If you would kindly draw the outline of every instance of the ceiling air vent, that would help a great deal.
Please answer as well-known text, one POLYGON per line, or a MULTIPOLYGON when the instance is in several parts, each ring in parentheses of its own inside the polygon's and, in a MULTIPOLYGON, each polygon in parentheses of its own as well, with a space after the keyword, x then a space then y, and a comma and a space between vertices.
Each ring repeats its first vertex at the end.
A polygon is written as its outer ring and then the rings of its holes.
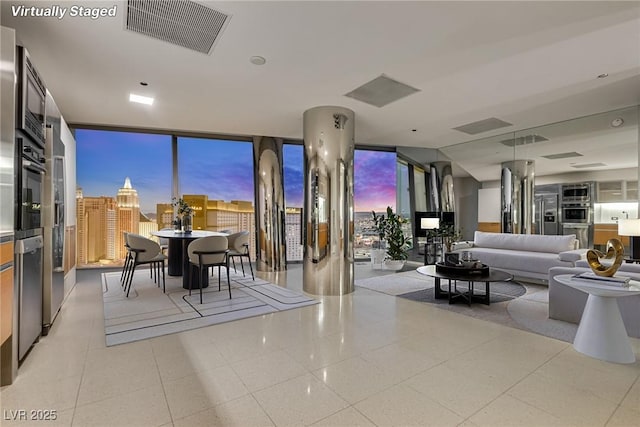
POLYGON ((209 54, 230 19, 231 16, 189 0, 128 0, 126 29, 192 50, 203 53, 209 54))
POLYGON ((552 160, 557 159, 561 159, 584 156, 582 154, 575 152, 565 152, 567 153, 562 153, 540 156, 552 160))
POLYGON ((512 124, 499 119, 494 117, 474 122, 453 128, 453 129, 470 135, 474 135, 503 127, 512 126, 512 124))
POLYGON ((377 107, 382 107, 390 103, 420 91, 420 90, 390 78, 383 74, 367 83, 344 95, 377 107))
POLYGON ((538 135, 525 135, 527 136, 522 136, 515 138, 508 139, 500 141, 501 144, 511 147, 518 146, 526 145, 539 142, 548 141, 548 139, 542 136, 538 135))
POLYGON ((602 163, 590 163, 588 164, 583 164, 571 165, 571 167, 580 169, 581 168, 587 168, 600 167, 607 166, 606 164, 602 163))

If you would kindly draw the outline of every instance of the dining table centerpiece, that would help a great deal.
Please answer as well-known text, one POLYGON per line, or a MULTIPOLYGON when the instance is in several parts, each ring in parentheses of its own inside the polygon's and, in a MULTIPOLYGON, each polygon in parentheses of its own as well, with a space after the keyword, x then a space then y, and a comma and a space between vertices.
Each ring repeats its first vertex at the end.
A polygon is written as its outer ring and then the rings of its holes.
POLYGON ((193 209, 184 199, 180 198, 179 199, 173 198, 172 206, 177 207, 177 217, 174 223, 175 228, 188 233, 192 231, 192 227, 193 221, 192 222, 193 209))

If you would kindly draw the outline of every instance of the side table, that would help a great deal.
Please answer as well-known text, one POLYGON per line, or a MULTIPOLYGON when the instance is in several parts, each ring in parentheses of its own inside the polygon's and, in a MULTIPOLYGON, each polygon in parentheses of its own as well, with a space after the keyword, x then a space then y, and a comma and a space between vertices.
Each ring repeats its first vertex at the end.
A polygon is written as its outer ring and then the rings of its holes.
POLYGON ((579 352, 598 359, 618 363, 634 363, 636 359, 623 322, 616 299, 622 297, 640 294, 640 282, 631 280, 629 287, 602 284, 595 280, 575 278, 572 274, 555 276, 556 281, 589 294, 574 342, 574 348, 579 352))

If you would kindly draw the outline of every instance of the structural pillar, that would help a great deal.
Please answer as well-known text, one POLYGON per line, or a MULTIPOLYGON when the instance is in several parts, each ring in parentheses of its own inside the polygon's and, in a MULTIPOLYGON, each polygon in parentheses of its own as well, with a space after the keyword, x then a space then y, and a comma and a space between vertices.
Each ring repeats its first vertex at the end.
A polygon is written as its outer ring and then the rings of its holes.
POLYGON ((429 172, 429 178, 430 210, 437 212, 455 212, 455 197, 451 162, 447 161, 438 161, 430 163, 429 172))
POLYGON ((534 210, 534 173, 535 165, 533 160, 515 160, 502 163, 501 194, 501 230, 503 233, 524 234, 533 234, 534 210))
POLYGON ((254 164, 256 212, 256 230, 257 234, 256 243, 256 266, 259 271, 281 271, 286 269, 285 209, 284 198, 282 152, 282 140, 278 138, 254 136, 254 164))
POLYGON ((353 111, 342 107, 322 106, 306 110, 303 116, 304 150, 304 177, 303 244, 304 249, 303 264, 303 291, 318 295, 344 295, 354 291, 354 253, 353 246, 354 224, 353 191, 353 169, 355 116, 353 111))

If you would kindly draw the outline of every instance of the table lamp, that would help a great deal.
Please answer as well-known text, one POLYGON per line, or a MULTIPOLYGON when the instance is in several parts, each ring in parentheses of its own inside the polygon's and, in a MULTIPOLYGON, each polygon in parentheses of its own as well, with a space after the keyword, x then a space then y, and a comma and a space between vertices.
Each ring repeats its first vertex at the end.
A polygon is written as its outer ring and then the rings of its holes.
POLYGON ((422 230, 428 230, 439 229, 440 227, 440 219, 438 218, 421 218, 421 223, 420 225, 422 230))
POLYGON ((621 236, 630 236, 630 258, 635 259, 640 259, 640 219, 620 219, 618 222, 618 234, 621 236))

